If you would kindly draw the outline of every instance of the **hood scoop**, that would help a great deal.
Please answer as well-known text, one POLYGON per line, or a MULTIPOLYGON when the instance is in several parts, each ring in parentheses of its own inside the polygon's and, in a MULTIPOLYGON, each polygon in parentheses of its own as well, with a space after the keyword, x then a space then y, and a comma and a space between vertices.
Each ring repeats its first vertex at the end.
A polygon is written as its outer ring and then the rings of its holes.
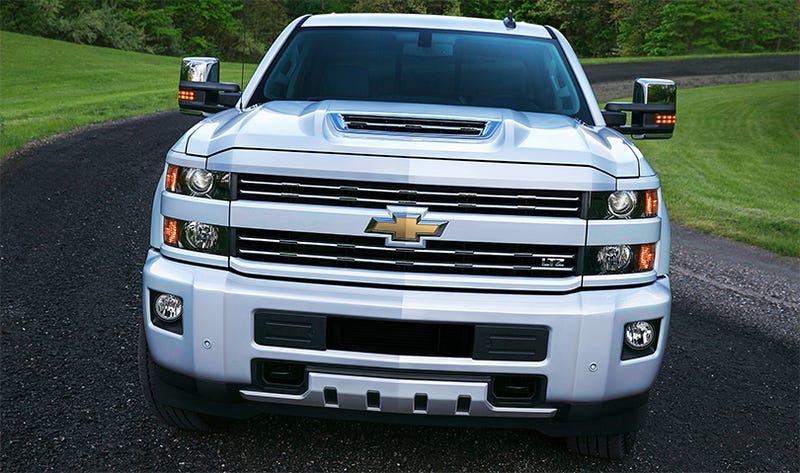
POLYGON ((491 120, 467 120, 446 118, 375 115, 343 114, 333 113, 330 116, 335 127, 339 132, 402 135, 422 135, 432 137, 483 138, 489 137, 499 125, 499 121, 491 120))

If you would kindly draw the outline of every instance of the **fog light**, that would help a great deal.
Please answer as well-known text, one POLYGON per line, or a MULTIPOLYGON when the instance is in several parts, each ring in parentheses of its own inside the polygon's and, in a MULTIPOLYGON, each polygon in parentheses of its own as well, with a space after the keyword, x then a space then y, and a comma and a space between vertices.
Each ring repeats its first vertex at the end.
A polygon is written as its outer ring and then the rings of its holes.
POLYGON ((193 221, 185 224, 184 231, 185 239, 192 248, 202 251, 209 251, 215 248, 219 239, 219 232, 217 227, 209 224, 193 221))
POLYGON ((625 344, 633 350, 643 350, 650 346, 653 343, 655 335, 655 331, 652 325, 646 321, 638 321, 634 322, 628 323, 625 326, 625 344))
POLYGON ((174 322, 181 318, 182 312, 182 300, 180 297, 170 294, 161 294, 156 298, 154 306, 156 316, 161 320, 165 322, 174 322))
POLYGON ((616 245, 614 246, 606 246, 600 249, 597 255, 597 260, 601 269, 601 273, 614 273, 622 271, 630 264, 632 257, 631 247, 627 245, 616 245))
POLYGON ((611 214, 612 215, 618 218, 628 218, 631 214, 635 207, 637 202, 636 194, 632 191, 618 191, 611 193, 608 199, 608 209, 611 214))
POLYGON ((185 182, 188 188, 193 195, 205 195, 213 191, 214 179, 213 173, 204 169, 191 169, 186 172, 185 178, 185 182))

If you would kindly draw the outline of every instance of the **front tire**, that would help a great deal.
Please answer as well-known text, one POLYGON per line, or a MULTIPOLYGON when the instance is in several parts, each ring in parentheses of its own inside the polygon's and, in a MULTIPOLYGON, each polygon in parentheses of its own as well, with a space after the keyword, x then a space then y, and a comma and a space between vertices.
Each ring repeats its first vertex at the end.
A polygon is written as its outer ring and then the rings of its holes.
POLYGON ((172 427, 184 430, 201 431, 207 431, 211 430, 206 418, 198 413, 167 405, 162 402, 159 395, 164 386, 163 381, 158 376, 159 368, 152 359, 149 352, 143 322, 139 327, 138 344, 138 374, 146 403, 150 408, 163 422, 172 427))
POLYGON ((567 438, 567 445, 570 451, 584 455, 610 459, 621 459, 631 452, 635 443, 635 432, 630 432, 621 434, 599 435, 577 436, 567 438))

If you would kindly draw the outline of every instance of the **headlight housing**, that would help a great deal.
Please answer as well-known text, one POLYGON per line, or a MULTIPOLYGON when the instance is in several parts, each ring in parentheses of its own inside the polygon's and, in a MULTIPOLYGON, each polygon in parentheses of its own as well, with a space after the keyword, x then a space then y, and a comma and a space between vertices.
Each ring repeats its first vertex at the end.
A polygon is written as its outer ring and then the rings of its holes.
POLYGON ((167 191, 180 194, 215 199, 226 200, 230 200, 230 173, 215 171, 211 171, 200 168, 187 168, 169 164, 167 170, 165 181, 165 187, 167 191))
POLYGON ((169 246, 212 254, 227 256, 229 252, 228 245, 228 228, 195 221, 187 221, 179 220, 168 217, 164 217, 163 230, 163 243, 169 246))
POLYGON ((636 245, 611 245, 591 247, 587 247, 584 259, 583 270, 583 275, 597 275, 620 274, 644 272, 653 270, 655 261, 655 243, 636 245))
POLYGON ((610 192, 591 192, 589 198, 588 219, 615 219, 648 218, 658 216, 658 192, 656 188, 651 190, 621 190, 610 192))

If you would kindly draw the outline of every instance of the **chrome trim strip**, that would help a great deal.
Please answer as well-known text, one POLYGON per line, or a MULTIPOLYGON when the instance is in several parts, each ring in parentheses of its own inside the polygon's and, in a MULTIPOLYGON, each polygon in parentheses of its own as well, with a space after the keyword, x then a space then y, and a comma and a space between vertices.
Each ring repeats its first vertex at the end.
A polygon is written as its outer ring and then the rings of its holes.
POLYGON ((495 407, 488 402, 488 382, 463 382, 381 378, 310 372, 308 376, 308 389, 305 393, 297 395, 265 392, 249 390, 239 390, 244 399, 252 401, 364 411, 368 410, 387 413, 433 415, 459 415, 479 417, 508 417, 553 418, 557 412, 557 408, 533 408, 495 407), (415 396, 419 394, 425 395, 427 399, 425 409, 415 410, 415 396), (377 392, 379 401, 376 407, 368 405, 367 392, 377 392), (469 408, 459 412, 457 406, 459 397, 469 397, 469 408), (326 402, 324 392, 326 390, 335 390, 336 396, 326 402))
POLYGON ((559 272, 572 272, 575 267, 548 267, 524 265, 493 265, 462 263, 439 263, 374 259, 320 255, 316 255, 288 252, 250 250, 238 249, 239 253, 269 256, 308 259, 374 264, 380 264, 396 266, 419 267, 431 267, 461 269, 494 269, 507 270, 530 271, 537 270, 559 272))
MULTIPOLYGON (((259 181, 250 179, 241 179, 240 183, 249 185, 272 186, 286 186, 302 188, 322 189, 348 191, 357 191, 409 195, 415 196, 420 195, 452 196, 461 197, 511 199, 532 199, 543 200, 566 201, 575 202, 580 200, 580 197, 555 197, 539 196, 532 194, 515 195, 509 194, 491 194, 464 192, 443 192, 422 190, 406 189, 385 189, 346 185, 338 186, 292 182, 259 181)), ((249 191, 252 193, 258 192, 256 191, 249 191)))
POLYGON ((518 205, 496 205, 469 203, 429 202, 425 202, 409 200, 403 201, 344 196, 332 196, 281 192, 255 191, 240 189, 239 193, 244 194, 306 199, 316 199, 334 201, 359 202, 366 202, 383 204, 388 205, 415 205, 429 207, 441 206, 444 207, 449 207, 485 209, 517 209, 572 212, 576 212, 580 209, 576 207, 554 207, 540 206, 518 205))
POLYGON ((578 289, 581 285, 582 276, 568 276, 560 278, 550 277, 516 277, 464 275, 368 270, 319 266, 309 266, 275 263, 257 262, 231 257, 230 268, 241 273, 271 277, 304 279, 316 281, 388 285, 394 286, 457 289, 481 289, 503 291, 531 291, 566 292, 578 289))
MULTIPOLYGON (((398 127, 397 131, 350 128, 344 115, 352 115, 348 113, 328 113, 328 117, 335 130, 341 133, 350 133, 380 135, 392 135, 423 136, 427 138, 465 139, 472 140, 484 140, 490 138, 499 127, 500 120, 491 120, 459 119, 455 117, 419 116, 378 115, 374 114, 359 116, 366 117, 405 120, 411 120, 418 119, 423 121, 436 120, 443 122, 463 121, 476 122, 480 121, 486 123, 481 129, 470 127, 466 129, 480 131, 476 134, 459 134, 419 132, 410 130, 403 124, 372 123, 363 121, 367 124, 389 127, 398 127)), ((459 130, 466 128, 456 126, 437 126, 417 124, 413 127, 417 129, 440 130, 459 130)))
MULTIPOLYGON (((379 246, 355 245, 336 243, 319 242, 295 240, 285 240, 242 236, 238 236, 239 240, 269 243, 290 244, 329 247, 386 251, 398 253, 430 253, 454 255, 475 256, 523 257, 539 257, 562 258, 566 259, 571 258, 576 258, 574 254, 570 255, 527 253, 511 253, 463 250, 437 250, 418 248, 402 248, 379 246)), ((384 240, 380 240, 381 244, 384 240)))

